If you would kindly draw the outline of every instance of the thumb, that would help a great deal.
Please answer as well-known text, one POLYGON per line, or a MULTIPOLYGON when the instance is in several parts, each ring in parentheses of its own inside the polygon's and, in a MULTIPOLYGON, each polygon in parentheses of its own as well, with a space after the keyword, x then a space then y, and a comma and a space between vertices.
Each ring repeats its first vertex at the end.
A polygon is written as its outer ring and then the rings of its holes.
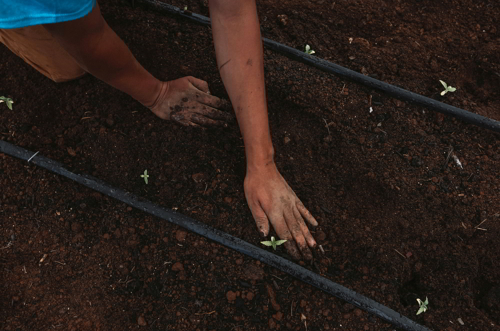
POLYGON ((210 94, 208 84, 206 81, 190 76, 189 75, 188 79, 190 83, 198 89, 205 93, 210 94))

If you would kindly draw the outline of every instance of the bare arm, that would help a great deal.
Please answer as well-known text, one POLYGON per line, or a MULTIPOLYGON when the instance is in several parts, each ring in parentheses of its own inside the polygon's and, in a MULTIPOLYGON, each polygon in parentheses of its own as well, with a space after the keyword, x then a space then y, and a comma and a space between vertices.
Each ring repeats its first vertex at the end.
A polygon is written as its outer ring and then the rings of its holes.
POLYGON ((264 76, 263 53, 260 30, 255 1, 251 0, 210 0, 210 7, 213 35, 220 74, 233 105, 244 140, 247 163, 247 172, 245 180, 245 194, 259 231, 264 235, 268 235, 270 222, 280 238, 289 240, 285 245, 290 253, 297 258, 299 254, 293 241, 296 242, 304 257, 308 259, 312 257, 308 246, 314 247, 316 243, 304 221, 304 217, 311 225, 317 225, 316 221, 299 200, 278 171, 274 162, 274 153, 269 128, 264 76))
POLYGON ((53 24, 43 25, 65 49, 70 55, 74 57, 82 68, 93 75, 116 88, 130 95, 135 99, 146 105, 153 104, 161 89, 161 81, 155 78, 141 66, 124 43, 107 24, 101 14, 98 4, 89 15, 76 20, 53 24))
POLYGON ((224 121, 230 120, 232 116, 217 109, 222 105, 222 101, 208 93, 208 83, 190 76, 171 81, 163 82, 157 79, 141 66, 125 44, 106 23, 97 5, 88 16, 72 21, 43 25, 63 47, 78 63, 83 69, 112 86, 128 94, 141 103, 150 108, 159 118, 173 120, 183 125, 205 126, 214 125, 224 125, 224 121))

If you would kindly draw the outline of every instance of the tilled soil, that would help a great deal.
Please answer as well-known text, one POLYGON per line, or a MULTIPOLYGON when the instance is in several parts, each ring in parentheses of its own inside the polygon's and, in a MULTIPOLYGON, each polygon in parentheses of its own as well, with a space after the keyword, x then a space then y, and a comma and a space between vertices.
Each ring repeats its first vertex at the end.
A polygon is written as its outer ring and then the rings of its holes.
MULTIPOLYGON (((270 122, 279 170, 321 224, 313 233, 326 252, 315 251, 315 263, 306 267, 391 308, 434 330, 497 330, 500 319, 500 189, 500 146, 499 135, 397 100, 265 51, 266 78, 270 122), (429 298, 429 310, 417 316, 417 299, 429 298)), ((393 326, 270 267, 25 162, 0 154, 0 290, 0 330, 269 330, 394 330, 393 326)), ((0 138, 61 162, 73 172, 90 174, 110 184, 180 212, 256 245, 260 241, 243 193, 245 166, 243 143, 236 123, 224 129, 197 130, 160 120, 135 101, 90 76, 66 84, 54 84, 0 46, 1 94, 15 99, 13 111, 0 106, 0 138), (147 186, 140 176, 146 168, 151 177, 147 186)), ((307 43, 316 51, 315 55, 398 86, 500 121, 500 36, 499 27, 500 7, 496 1, 291 1, 266 0, 258 3, 263 36, 302 50, 307 43), (440 79, 458 89, 441 97, 440 79)), ((102 0, 103 15, 145 67, 162 80, 192 75, 208 81, 214 95, 227 98, 217 70, 210 29, 124 1, 102 0)), ((175 1, 171 3, 208 16, 206 1, 175 1)), ((276 253, 289 258, 281 247, 276 253)))

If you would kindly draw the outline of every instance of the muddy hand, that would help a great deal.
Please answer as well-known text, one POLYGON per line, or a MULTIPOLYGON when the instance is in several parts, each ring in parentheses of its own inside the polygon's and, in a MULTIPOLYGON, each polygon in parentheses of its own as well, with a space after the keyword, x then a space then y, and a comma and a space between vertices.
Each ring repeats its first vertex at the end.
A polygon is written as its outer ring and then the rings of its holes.
POLYGON ((284 245, 291 256, 298 260, 302 257, 307 260, 312 260, 312 254, 310 248, 316 247, 316 243, 305 222, 315 226, 319 225, 311 214, 304 206, 278 171, 273 163, 269 168, 260 170, 256 172, 248 172, 245 181, 245 193, 247 201, 257 225, 258 230, 262 236, 267 236, 269 232, 269 223, 271 223, 280 239, 287 239, 284 245))
POLYGON ((148 107, 158 116, 163 119, 174 121, 185 126, 201 126, 205 127, 214 126, 227 126, 227 123, 235 119, 231 113, 220 109, 230 110, 231 106, 229 102, 210 95, 207 82, 190 76, 179 79, 162 83, 162 88, 156 100, 153 105, 148 107))

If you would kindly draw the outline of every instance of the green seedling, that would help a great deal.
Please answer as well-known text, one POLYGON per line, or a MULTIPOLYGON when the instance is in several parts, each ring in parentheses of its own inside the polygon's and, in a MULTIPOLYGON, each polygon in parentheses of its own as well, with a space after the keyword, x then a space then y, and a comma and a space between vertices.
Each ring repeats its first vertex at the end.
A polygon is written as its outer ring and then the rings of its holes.
POLYGON ((418 298, 416 299, 419 305, 419 309, 416 314, 417 315, 418 315, 424 312, 428 309, 428 299, 427 296, 425 301, 423 301, 418 298))
POLYGON ((444 96, 446 93, 451 92, 455 92, 456 90, 457 89, 451 86, 448 86, 444 81, 440 80, 441 83, 445 89, 441 92, 441 96, 444 96))
POLYGON ((0 96, 0 103, 1 103, 5 102, 7 106, 11 111, 12 109, 12 104, 14 103, 12 99, 11 98, 3 97, 5 96, 0 96))
POLYGON ((186 11, 188 10, 188 6, 186 6, 188 5, 184 6, 183 10, 186 11))
POLYGON ((272 235, 270 241, 263 241, 260 243, 266 246, 272 246, 275 251, 277 246, 281 245, 287 241, 288 240, 275 240, 275 239, 272 235))
POLYGON ((305 49, 305 53, 309 55, 315 54, 315 51, 311 49, 311 47, 307 44, 306 43, 305 49))
POLYGON ((143 178, 146 184, 148 184, 148 180, 149 176, 147 170, 145 170, 143 175, 139 176, 143 178))

